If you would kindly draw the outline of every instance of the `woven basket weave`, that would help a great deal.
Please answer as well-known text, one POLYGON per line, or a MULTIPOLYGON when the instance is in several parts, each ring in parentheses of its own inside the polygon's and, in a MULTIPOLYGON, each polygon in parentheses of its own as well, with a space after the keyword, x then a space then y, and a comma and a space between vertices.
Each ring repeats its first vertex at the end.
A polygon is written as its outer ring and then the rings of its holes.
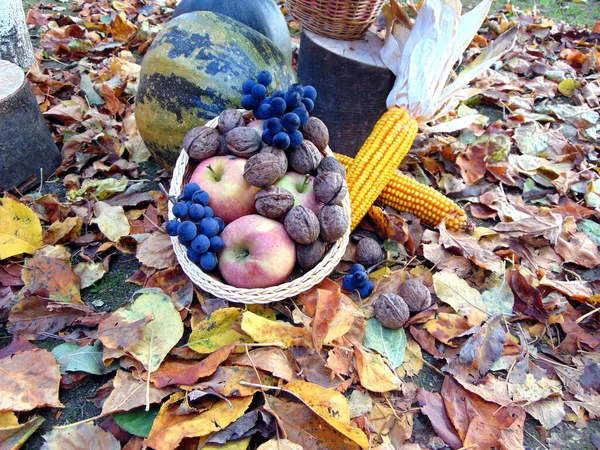
MULTIPOLYGON (((340 261, 344 254, 349 241, 350 227, 348 227, 346 233, 332 245, 322 261, 315 267, 294 280, 271 287, 250 289, 238 288, 225 284, 215 277, 204 272, 188 258, 186 247, 181 244, 176 237, 171 237, 171 241, 178 260, 183 270, 194 284, 203 290, 221 298, 235 302, 250 304, 264 304, 285 299, 299 294, 315 286, 331 273, 340 261)), ((193 168, 189 163, 189 155, 182 149, 175 165, 169 195, 178 196, 181 192, 183 187, 191 175, 193 168)), ((350 216, 350 202, 347 195, 341 204, 349 218, 350 216)), ((169 202, 168 211, 169 220, 176 219, 172 212, 173 203, 169 202)), ((218 123, 216 118, 204 124, 215 129, 218 123)), ((334 156, 328 147, 326 151, 329 156, 334 156)))
POLYGON ((305 28, 315 33, 328 37, 341 40, 356 40, 362 38, 366 33, 370 25, 376 20, 386 0, 285 0, 285 7, 289 14, 305 28))

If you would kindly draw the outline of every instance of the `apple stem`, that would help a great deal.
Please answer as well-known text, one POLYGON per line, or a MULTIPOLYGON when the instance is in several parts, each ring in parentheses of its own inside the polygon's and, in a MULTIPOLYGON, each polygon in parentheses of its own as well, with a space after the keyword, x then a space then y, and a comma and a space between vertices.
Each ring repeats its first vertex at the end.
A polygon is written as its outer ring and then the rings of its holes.
POLYGON ((244 250, 243 252, 239 254, 240 255, 236 257, 235 260, 238 261, 243 258, 246 258, 250 254, 249 250, 244 250))
POLYGON ((216 181, 220 181, 220 177, 214 170, 210 164, 208 164, 207 167, 215 177, 216 181))
POLYGON ((310 178, 310 174, 306 174, 303 183, 300 188, 299 191, 299 192, 303 193, 305 191, 306 187, 308 184, 310 178))

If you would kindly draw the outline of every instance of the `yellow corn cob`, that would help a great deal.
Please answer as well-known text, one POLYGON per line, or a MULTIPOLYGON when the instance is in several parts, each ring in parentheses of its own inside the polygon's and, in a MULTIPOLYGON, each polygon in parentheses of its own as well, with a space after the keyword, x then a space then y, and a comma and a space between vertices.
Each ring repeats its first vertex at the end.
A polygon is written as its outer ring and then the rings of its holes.
MULTIPOLYGON (((465 212, 453 201, 431 187, 424 185, 409 177, 394 170, 392 178, 388 183, 379 197, 379 200, 397 210, 411 213, 428 225, 437 226, 442 220, 447 219, 446 223, 447 229, 456 229, 465 228, 467 224, 467 218, 465 212)), ((336 153, 335 157, 347 168, 353 167, 354 161, 351 157, 336 153)))
POLYGON ((352 209, 351 228, 354 229, 360 222, 374 202, 378 198, 394 175, 399 165, 410 149, 418 131, 418 124, 403 108, 393 107, 386 112, 378 121, 370 135, 347 170, 347 181, 352 209))

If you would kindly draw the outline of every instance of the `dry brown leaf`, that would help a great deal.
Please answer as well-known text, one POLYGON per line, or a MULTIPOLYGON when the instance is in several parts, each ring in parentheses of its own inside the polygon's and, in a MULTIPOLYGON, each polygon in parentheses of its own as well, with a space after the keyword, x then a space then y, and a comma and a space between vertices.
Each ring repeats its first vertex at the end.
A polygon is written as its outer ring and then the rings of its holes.
POLYGON ((456 450, 462 447, 462 443, 455 429, 447 415, 443 400, 439 394, 429 392, 422 388, 419 388, 417 398, 421 407, 421 412, 429 418, 436 433, 446 444, 454 450, 456 450))
POLYGON ((275 377, 289 382, 297 378, 293 368, 287 358, 285 353, 281 349, 264 347, 266 348, 258 348, 238 356, 232 360, 232 364, 235 365, 254 367, 270 373, 275 377))
POLYGON ((380 237, 385 240, 389 239, 406 245, 413 254, 415 245, 413 239, 411 238, 407 222, 402 217, 397 214, 388 213, 383 209, 377 206, 371 206, 368 212, 368 216, 373 220, 377 232, 380 237))
POLYGON ((561 237, 559 237, 555 247, 556 252, 567 262, 571 262, 589 269, 595 268, 600 262, 600 256, 598 248, 592 240, 583 232, 577 232, 572 235, 568 241, 561 237))
POLYGON ((458 155, 456 163, 460 168, 462 177, 468 185, 472 185, 483 177, 487 171, 486 161, 488 154, 488 142, 469 146, 465 153, 458 155))
POLYGON ((479 267, 493 272, 497 274, 502 274, 503 266, 501 258, 491 251, 485 248, 482 248, 477 239, 463 232, 456 232, 447 230, 444 223, 439 225, 440 237, 439 243, 447 250, 457 250, 479 267))
POLYGON ((146 266, 158 269, 165 269, 177 265, 177 259, 174 253, 170 237, 165 233, 161 231, 156 231, 137 245, 136 256, 140 262, 146 266))
POLYGON ((551 280, 545 276, 539 281, 540 285, 552 287, 554 289, 578 301, 583 302, 587 300, 594 295, 593 291, 587 282, 575 280, 571 281, 565 281, 551 280))
POLYGON ((55 358, 50 352, 44 349, 32 349, 20 352, 0 360, 0 410, 23 411, 29 411, 36 408, 47 407, 56 407, 60 408, 64 406, 60 401, 58 396, 60 379, 60 370, 55 358))
POLYGON ((41 450, 89 449, 100 450, 120 450, 121 446, 118 440, 110 433, 97 426, 90 423, 81 423, 72 427, 60 429, 54 429, 44 436, 45 442, 41 450))
POLYGON ((142 339, 144 326, 155 319, 151 314, 136 320, 133 320, 121 314, 120 311, 115 311, 99 323, 96 337, 100 340, 106 348, 113 349, 122 349, 132 347, 142 339))
POLYGON ((44 234, 44 241, 46 244, 53 245, 71 241, 79 237, 83 223, 83 219, 80 217, 67 217, 64 222, 56 221, 51 224, 44 234))
POLYGON ((278 384, 277 380, 261 370, 250 367, 230 366, 220 366, 213 375, 192 386, 193 388, 201 390, 212 389, 216 392, 227 397, 231 396, 242 397, 252 396, 255 392, 260 391, 260 388, 251 385, 261 385, 274 386, 278 384))

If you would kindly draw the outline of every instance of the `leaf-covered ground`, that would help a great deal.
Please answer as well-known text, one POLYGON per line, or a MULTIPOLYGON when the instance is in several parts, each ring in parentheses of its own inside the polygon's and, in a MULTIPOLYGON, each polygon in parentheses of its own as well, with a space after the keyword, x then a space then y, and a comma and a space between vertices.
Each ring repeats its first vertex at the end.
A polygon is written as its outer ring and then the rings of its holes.
POLYGON ((264 307, 246 307, 215 299, 194 288, 182 272, 160 227, 166 218, 166 199, 158 183, 168 186, 169 178, 151 159, 136 130, 133 109, 141 57, 175 6, 172 0, 83 1, 34 3, 27 16, 41 68, 28 72, 41 109, 64 156, 58 174, 38 190, 5 193, 0 210, 0 413, 0 448, 68 448, 141 449, 144 443, 155 449, 202 448, 365 448, 369 445, 383 449, 600 448, 600 365, 598 324, 600 313, 600 172, 598 168, 600 25, 593 31, 511 9, 492 14, 465 55, 465 62, 474 59, 489 42, 511 26, 519 26, 517 46, 473 85, 473 95, 455 114, 481 113, 479 122, 460 133, 419 137, 401 170, 445 192, 463 206, 476 226, 471 234, 424 227, 410 216, 375 206, 354 236, 375 236, 387 251, 387 260, 369 271, 378 287, 368 300, 340 291, 340 277, 354 261, 354 240, 333 278, 297 298, 264 307), (433 294, 433 306, 417 314, 399 331, 384 330, 373 317, 373 301, 379 294, 395 291, 406 278, 420 279, 433 294))

